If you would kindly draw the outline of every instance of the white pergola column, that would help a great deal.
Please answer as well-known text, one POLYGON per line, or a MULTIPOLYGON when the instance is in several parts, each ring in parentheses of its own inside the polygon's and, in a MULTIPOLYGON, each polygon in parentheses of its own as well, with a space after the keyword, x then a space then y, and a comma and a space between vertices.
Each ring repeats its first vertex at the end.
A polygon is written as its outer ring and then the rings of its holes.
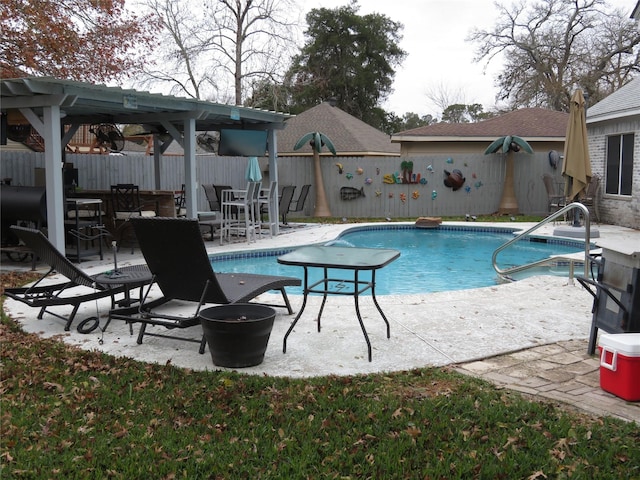
POLYGON ((198 185, 196 173, 196 122, 194 118, 190 118, 184 121, 183 141, 184 157, 185 179, 186 214, 187 218, 197 218, 197 197, 198 185))
MULTIPOLYGON (((278 182, 277 159, 277 135, 275 129, 272 128, 268 130, 268 142, 269 148, 268 152, 269 158, 268 165, 269 163, 269 176, 272 181, 278 182)), ((271 201, 273 202, 272 211, 276 212, 277 219, 276 217, 274 236, 279 234, 279 222, 278 220, 279 214, 278 195, 274 195, 271 201)), ((277 185, 276 192, 279 191, 277 185)))
POLYGON ((63 203, 62 148, 60 118, 60 105, 43 106, 42 120, 29 108, 21 108, 21 112, 44 139, 45 143, 45 175, 48 239, 60 252, 65 253, 64 213, 63 203))

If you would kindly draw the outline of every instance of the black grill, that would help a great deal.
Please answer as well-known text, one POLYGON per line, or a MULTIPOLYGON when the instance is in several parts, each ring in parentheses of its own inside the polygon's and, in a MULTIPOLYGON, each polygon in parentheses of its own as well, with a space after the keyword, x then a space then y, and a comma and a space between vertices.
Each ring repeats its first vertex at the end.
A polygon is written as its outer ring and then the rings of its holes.
POLYGON ((46 223, 47 214, 46 203, 46 191, 44 187, 8 186, 3 184, 0 188, 0 205, 2 240, 2 246, 18 245, 18 238, 10 231, 10 226, 23 222, 29 222, 35 224, 36 228, 41 229, 46 223))
POLYGON ((592 258, 592 264, 597 265, 598 269, 595 279, 576 277, 594 298, 592 310, 593 315, 588 350, 589 355, 595 353, 597 331, 601 329, 608 333, 621 333, 640 332, 640 265, 637 252, 630 255, 615 253, 603 248, 603 258, 592 258))

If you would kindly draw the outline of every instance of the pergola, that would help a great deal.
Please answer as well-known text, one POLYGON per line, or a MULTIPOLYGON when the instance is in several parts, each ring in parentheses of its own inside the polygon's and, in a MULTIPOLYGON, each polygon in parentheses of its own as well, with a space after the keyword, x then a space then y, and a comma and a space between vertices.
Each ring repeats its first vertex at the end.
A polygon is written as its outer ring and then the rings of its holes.
POLYGON ((277 130, 283 129, 287 114, 133 90, 45 77, 30 77, 17 79, 4 79, 0 81, 0 103, 3 114, 12 109, 17 109, 45 140, 45 159, 47 202, 47 219, 49 240, 61 251, 65 251, 62 164, 63 150, 79 127, 84 124, 108 123, 121 124, 141 124, 153 132, 167 132, 172 137, 162 144, 159 135, 154 135, 155 188, 160 189, 161 155, 172 141, 176 140, 184 149, 185 186, 187 216, 194 219, 197 215, 196 210, 197 179, 195 157, 196 131, 217 131, 223 128, 232 128, 268 131, 268 144, 269 168, 273 179, 277 180, 277 130), (66 132, 62 125, 69 126, 66 132))

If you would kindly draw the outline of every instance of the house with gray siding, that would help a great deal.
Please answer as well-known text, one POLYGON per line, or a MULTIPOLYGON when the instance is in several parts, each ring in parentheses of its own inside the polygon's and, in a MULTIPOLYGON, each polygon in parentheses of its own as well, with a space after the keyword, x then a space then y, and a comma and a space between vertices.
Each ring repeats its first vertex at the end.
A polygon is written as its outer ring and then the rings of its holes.
POLYGON ((587 110, 587 128, 592 171, 594 175, 599 175, 602 181, 601 196, 599 200, 601 218, 603 222, 639 229, 640 225, 640 78, 636 78, 587 110))

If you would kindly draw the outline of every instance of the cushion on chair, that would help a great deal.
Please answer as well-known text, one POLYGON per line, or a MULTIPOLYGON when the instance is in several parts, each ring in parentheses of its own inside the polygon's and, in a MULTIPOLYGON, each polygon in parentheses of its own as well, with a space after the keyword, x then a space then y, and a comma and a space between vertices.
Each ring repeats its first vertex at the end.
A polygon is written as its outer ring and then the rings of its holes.
MULTIPOLYGON (((91 210, 78 210, 78 218, 94 218, 98 216, 98 212, 91 210)), ((69 210, 67 213, 68 218, 73 219, 75 219, 76 215, 76 211, 74 210, 69 210)), ((99 213, 103 216, 105 216, 105 212, 103 211, 99 213)))
POLYGON ((153 211, 146 211, 145 210, 138 212, 126 212, 128 211, 115 212, 115 218, 119 220, 127 220, 133 217, 155 217, 156 213, 153 211))

